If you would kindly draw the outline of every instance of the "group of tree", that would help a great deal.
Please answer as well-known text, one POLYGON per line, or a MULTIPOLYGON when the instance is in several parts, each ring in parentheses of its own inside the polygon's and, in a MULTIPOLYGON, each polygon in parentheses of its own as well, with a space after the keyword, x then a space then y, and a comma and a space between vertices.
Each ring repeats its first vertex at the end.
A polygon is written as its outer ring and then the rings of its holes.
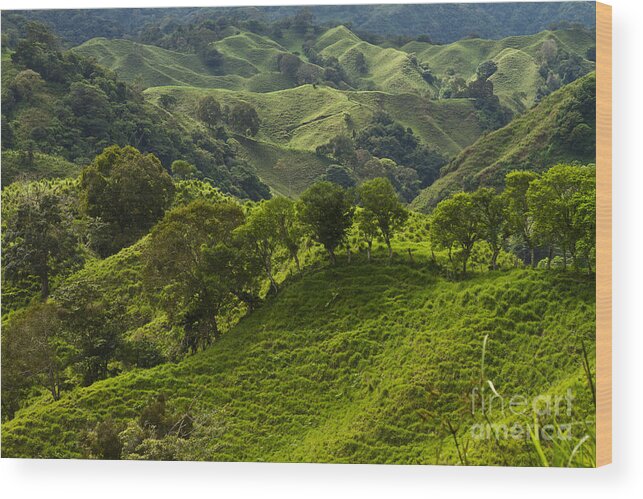
POLYGON ((512 171, 505 178, 505 189, 501 194, 490 188, 480 188, 473 192, 462 192, 455 194, 439 203, 430 217, 431 241, 433 247, 447 249, 449 261, 455 266, 459 264, 463 273, 467 273, 467 265, 475 245, 485 241, 491 250, 489 268, 497 269, 497 259, 502 249, 510 250, 522 256, 524 262, 534 267, 538 264, 536 253, 547 255, 543 263, 549 269, 555 257, 560 257, 562 267, 567 268, 570 258, 572 267, 592 270, 595 257, 595 168, 591 166, 556 165, 541 175, 528 171, 512 171))
POLYGON ((210 129, 215 130, 224 125, 228 126, 237 133, 244 135, 253 136, 258 133, 260 125, 260 119, 256 110, 252 105, 246 102, 242 101, 235 103, 231 108, 227 106, 222 106, 213 96, 206 96, 198 101, 196 109, 196 116, 201 121, 210 129))
MULTIPOLYGON (((404 128, 386 113, 380 111, 374 115, 371 123, 359 132, 355 131, 352 137, 346 134, 335 136, 326 144, 320 146, 316 149, 317 154, 331 157, 336 163, 328 167, 323 179, 348 187, 355 185, 359 181, 381 177, 387 177, 405 201, 409 202, 418 194, 419 190, 431 184, 439 175, 440 169, 446 162, 445 158, 435 151, 422 144, 410 128, 404 128)), ((346 120, 350 124, 350 118, 346 120)))
MULTIPOLYGON (((539 65, 539 73, 542 82, 538 88, 536 98, 540 100, 547 95, 561 87, 576 80, 589 72, 592 66, 579 55, 574 53, 570 53, 560 47, 554 38, 550 38, 543 42, 537 55, 539 65)), ((595 61, 595 47, 591 47, 587 51, 585 55, 588 61, 595 61)))
POLYGON ((486 130, 496 130, 509 122, 512 116, 511 111, 500 103, 498 96, 494 92, 494 86, 490 78, 497 72, 497 64, 490 59, 481 63, 476 70, 475 78, 467 83, 464 78, 455 75, 452 69, 447 71, 447 75, 439 82, 441 98, 467 98, 474 99, 474 104, 478 112, 480 122, 486 130))

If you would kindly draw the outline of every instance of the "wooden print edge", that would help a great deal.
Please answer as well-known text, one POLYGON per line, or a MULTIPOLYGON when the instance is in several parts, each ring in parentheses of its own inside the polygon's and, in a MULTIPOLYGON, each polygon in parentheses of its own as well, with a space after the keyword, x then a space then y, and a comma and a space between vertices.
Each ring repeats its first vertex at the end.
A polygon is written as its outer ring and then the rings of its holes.
POLYGON ((596 2, 596 167, 597 195, 596 230, 596 466, 602 466, 612 462, 612 230, 611 224, 612 216, 612 6, 596 2))

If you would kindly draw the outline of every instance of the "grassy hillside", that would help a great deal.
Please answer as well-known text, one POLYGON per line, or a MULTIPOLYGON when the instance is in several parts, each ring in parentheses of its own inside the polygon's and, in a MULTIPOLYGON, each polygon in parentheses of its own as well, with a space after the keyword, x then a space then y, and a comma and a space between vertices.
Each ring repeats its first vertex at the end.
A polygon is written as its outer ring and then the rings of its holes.
MULTIPOLYGON (((498 40, 468 39, 445 45, 434 45, 422 42, 411 42, 399 49, 382 47, 364 41, 343 25, 330 29, 318 36, 312 48, 324 58, 334 57, 338 59, 354 88, 360 90, 373 90, 396 94, 413 93, 436 97, 440 91, 436 86, 425 81, 418 63, 427 64, 437 78, 444 79, 455 76, 470 80, 479 64, 487 60, 494 60, 499 67, 492 79, 496 93, 504 104, 516 111, 521 111, 534 105, 538 87, 545 83, 539 72, 542 43, 555 43, 557 50, 579 55, 585 70, 590 71, 595 65, 585 58, 587 49, 595 45, 595 38, 591 32, 584 30, 545 31, 536 35, 511 37, 498 40), (360 52, 366 63, 366 72, 361 72, 355 63, 360 52)), ((291 30, 286 30, 278 41, 252 33, 239 31, 213 44, 223 57, 223 63, 217 68, 207 67, 197 55, 176 52, 127 40, 96 38, 72 49, 80 54, 96 58, 99 63, 115 71, 125 81, 139 81, 147 87, 175 85, 259 92, 267 92, 294 87, 296 82, 280 73, 277 66, 277 55, 293 51, 302 54, 302 38, 291 30)))
POLYGON ((34 153, 30 156, 27 152, 10 151, 2 151, 2 185, 6 186, 19 178, 21 179, 36 180, 42 178, 72 177, 77 175, 82 168, 82 165, 72 163, 60 157, 39 153, 34 153))
POLYGON ((240 101, 247 101, 255 107, 261 120, 259 134, 251 140, 237 135, 242 155, 248 159, 255 168, 261 179, 278 192, 298 194, 324 171, 329 161, 314 154, 316 148, 339 134, 351 134, 370 123, 375 112, 384 110, 405 127, 410 127, 421 141, 448 157, 452 157, 477 139, 483 131, 472 102, 467 99, 431 100, 412 94, 391 94, 379 92, 343 91, 324 86, 306 85, 276 92, 260 93, 186 87, 153 87, 144 92, 148 99, 155 104, 161 95, 169 93, 178 99, 171 112, 187 128, 201 126, 194 117, 198 100, 207 95, 212 95, 223 105, 231 106, 240 101))
POLYGON ((425 82, 417 65, 405 52, 391 48, 385 48, 365 42, 345 27, 339 26, 329 30, 320 36, 314 48, 324 57, 336 57, 349 76, 351 82, 356 88, 394 93, 416 93, 432 95, 436 94, 435 87, 425 82), (355 63, 358 52, 363 53, 367 66, 367 71, 364 75, 358 71, 355 63))
POLYGON ((444 423, 459 427, 459 438, 468 445, 467 459, 470 464, 502 464, 505 458, 517 465, 535 464, 537 458, 528 440, 516 441, 499 448, 491 441, 477 441, 469 437, 468 428, 479 420, 469 415, 471 390, 478 386, 483 338, 489 334, 484 373, 502 396, 560 393, 571 387, 575 394, 573 419, 582 420, 594 410, 584 381, 577 344, 581 336, 593 352, 594 292, 592 279, 578 276, 530 271, 482 274, 463 282, 446 282, 425 270, 398 263, 391 266, 358 264, 318 271, 290 284, 206 351, 178 363, 132 372, 71 392, 55 403, 39 402, 18 413, 15 419, 3 425, 3 457, 80 457, 83 453, 80 434, 110 417, 117 423, 136 418, 147 404, 162 392, 173 410, 190 412, 198 423, 191 438, 178 443, 177 453, 166 458, 254 461, 299 461, 395 463, 459 463, 456 449, 444 423))
POLYGON ((531 110, 513 120, 506 126, 482 137, 459 154, 451 163, 444 167, 441 177, 433 184, 421 192, 412 204, 413 209, 428 211, 438 202, 454 192, 473 189, 478 186, 501 186, 506 173, 514 169, 526 169, 542 171, 560 162, 577 162, 593 163, 595 159, 594 129, 595 111, 595 75, 592 73, 552 94, 531 110), (587 136, 586 146, 574 126, 575 120, 581 119, 579 110, 586 110, 587 136))
POLYGON ((277 71, 277 55, 287 50, 269 39, 250 33, 239 33, 215 43, 216 48, 223 54, 223 62, 217 69, 206 66, 197 55, 171 51, 158 47, 121 39, 110 40, 103 38, 92 39, 72 50, 82 55, 95 58, 98 63, 115 71, 121 79, 130 82, 139 81, 146 87, 157 86, 176 85, 258 91, 271 91, 293 86, 293 82, 277 71))
POLYGON ((467 39, 446 45, 436 45, 414 41, 402 47, 406 52, 415 53, 420 62, 428 64, 437 77, 443 78, 450 73, 468 80, 475 77, 476 69, 480 63, 489 60, 496 62, 499 70, 490 78, 494 85, 494 91, 500 98, 502 103, 519 112, 534 105, 537 88, 545 82, 539 74, 540 56, 543 44, 554 42, 557 50, 579 55, 583 59, 582 63, 587 72, 594 68, 594 63, 586 59, 587 50, 597 44, 593 32, 582 30, 561 30, 559 31, 544 31, 535 35, 510 37, 497 40, 467 39))
POLYGON ((368 123, 376 111, 384 110, 405 127, 410 127, 421 140, 449 157, 476 140, 482 131, 472 103, 469 99, 458 99, 434 101, 410 94, 395 95, 379 92, 361 92, 343 91, 323 86, 304 85, 296 88, 267 93, 236 92, 214 89, 204 89, 189 87, 159 87, 148 89, 145 94, 154 102, 164 93, 170 93, 179 100, 172 113, 188 117, 194 116, 197 100, 206 95, 212 95, 223 104, 230 105, 240 101, 249 102, 256 108, 261 120, 261 126, 257 138, 263 141, 313 152, 317 146, 328 142, 330 138, 341 133, 349 133, 368 123), (347 122, 347 115, 352 122, 347 122))

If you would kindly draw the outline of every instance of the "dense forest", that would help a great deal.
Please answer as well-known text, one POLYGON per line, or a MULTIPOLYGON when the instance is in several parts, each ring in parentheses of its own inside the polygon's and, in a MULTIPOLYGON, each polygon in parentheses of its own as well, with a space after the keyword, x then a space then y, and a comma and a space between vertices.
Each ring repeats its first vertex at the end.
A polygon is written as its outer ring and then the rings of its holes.
POLYGON ((586 4, 560 4, 541 9, 531 4, 464 8, 459 26, 444 21, 452 6, 383 6, 364 19, 355 7, 228 9, 139 9, 125 21, 122 10, 2 13, 2 456, 143 459, 594 466, 595 105, 594 36, 586 4), (574 403, 565 414, 474 411, 475 399, 559 397, 573 392, 574 403), (393 30, 397 20, 418 21, 433 12, 437 28, 393 30), (499 24, 467 37, 474 16, 492 15, 499 24), (547 429, 565 433, 567 438, 547 439, 547 429))

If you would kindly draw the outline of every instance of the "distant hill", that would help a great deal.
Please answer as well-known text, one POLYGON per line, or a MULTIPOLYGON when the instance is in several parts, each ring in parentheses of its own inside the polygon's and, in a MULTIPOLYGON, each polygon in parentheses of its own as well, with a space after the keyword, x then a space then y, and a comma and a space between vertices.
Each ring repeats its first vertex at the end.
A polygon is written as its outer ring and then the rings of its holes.
POLYGON ((124 80, 129 82, 138 81, 146 87, 155 86, 177 85, 238 90, 261 91, 265 92, 292 87, 295 83, 277 71, 277 56, 288 51, 268 38, 245 32, 228 37, 214 44, 223 56, 223 63, 215 69, 204 64, 198 55, 172 51, 151 45, 140 44, 129 40, 97 38, 89 41, 73 49, 78 54, 96 59, 100 64, 113 70, 124 80))
MULTIPOLYGON (((422 42, 411 42, 398 49, 368 43, 343 25, 325 31, 314 40, 312 47, 323 58, 336 58, 345 72, 352 88, 359 90, 375 90, 394 94, 409 93, 439 97, 440 85, 445 86, 451 78, 474 79, 478 65, 487 60, 496 62, 499 70, 490 78, 502 103, 514 111, 521 112, 533 105, 540 88, 545 86, 547 78, 540 73, 540 56, 544 44, 552 44, 556 53, 570 54, 578 59, 577 74, 584 74, 594 69, 594 63, 586 58, 588 49, 595 46, 595 35, 584 29, 547 31, 531 36, 512 37, 499 40, 468 39, 447 45, 438 45, 422 42), (431 83, 423 77, 423 67, 428 67, 437 80, 431 83), (357 65, 359 57, 363 59, 362 66, 357 65)), ((195 54, 183 53, 121 39, 93 39, 73 49, 78 54, 96 59, 98 63, 113 70, 125 81, 138 82, 146 87, 175 85, 259 92, 269 92, 298 86, 297 80, 280 73, 277 60, 280 55, 297 51, 304 63, 311 64, 302 53, 301 37, 293 36, 292 30, 287 30, 278 41, 252 33, 238 31, 212 44, 222 56, 222 63, 215 68, 208 66, 195 54)), ((321 74, 323 69, 313 65, 321 74)))
MULTIPOLYGON (((120 426, 139 418, 146 405, 164 394, 169 412, 189 411, 195 426, 190 438, 169 445, 163 459, 242 461, 428 464, 460 464, 457 452, 444 420, 466 432, 471 425, 484 422, 480 414, 472 418, 470 395, 479 385, 483 339, 487 336, 485 375, 503 396, 514 392, 526 397, 563 394, 573 388, 575 418, 590 418, 594 410, 579 356, 569 354, 578 348, 578 331, 592 331, 594 318, 594 285, 592 277, 520 270, 481 274, 460 282, 446 281, 424 267, 415 269, 407 264, 354 263, 307 274, 284 287, 282 291, 244 319, 211 348, 178 362, 129 372, 65 393, 60 401, 38 400, 2 425, 3 457, 77 458, 83 456, 83 437, 97 422, 109 420, 120 426)), ((504 460, 524 466, 537 464, 535 453, 525 441, 501 449, 485 440, 468 440, 468 464, 502 465, 504 460)), ((495 411, 492 416, 496 425, 516 421, 495 411)), ((593 334, 582 335, 589 352, 593 350, 593 334)), ((531 414, 519 423, 531 424, 531 414)), ((118 267, 122 275, 128 267, 118 267)))
MULTIPOLYGON (((387 36, 415 36, 427 33, 435 42, 448 43, 474 35, 485 38, 496 39, 509 36, 532 34, 549 28, 552 24, 577 23, 589 28, 595 28, 595 4, 591 2, 555 2, 509 3, 462 3, 351 5, 319 5, 306 7, 313 15, 316 23, 343 24, 349 23, 357 30, 387 36)), ((70 43, 78 44, 97 36, 112 38, 136 37, 148 23, 190 22, 198 18, 214 18, 224 15, 262 21, 269 21, 295 15, 303 7, 297 6, 269 6, 264 7, 184 8, 152 9, 92 9, 66 10, 62 9, 3 12, 3 27, 10 25, 5 20, 16 15, 47 22, 70 43)))
POLYGON ((560 162, 579 162, 594 163, 595 156, 595 74, 592 73, 556 91, 531 110, 513 120, 506 126, 482 137, 465 149, 449 164, 444 167, 441 177, 421 192, 413 202, 412 207, 420 211, 429 211, 442 199, 454 192, 474 189, 479 186, 490 186, 501 187, 505 174, 514 169, 524 169, 542 171, 560 162))
POLYGON ((490 78, 494 86, 494 93, 500 97, 502 103, 515 111, 522 111, 534 105, 539 87, 546 84, 545 78, 539 72, 541 66, 545 44, 557 53, 565 53, 579 57, 579 73, 587 73, 595 68, 595 63, 587 59, 588 50, 596 45, 595 33, 580 28, 554 31, 544 31, 535 35, 510 37, 499 40, 468 39, 445 45, 436 45, 417 41, 411 42, 401 48, 407 52, 415 54, 420 63, 426 63, 437 77, 444 79, 450 76, 459 77, 468 80, 475 78, 477 66, 484 61, 491 60, 497 64, 498 69, 490 78))

